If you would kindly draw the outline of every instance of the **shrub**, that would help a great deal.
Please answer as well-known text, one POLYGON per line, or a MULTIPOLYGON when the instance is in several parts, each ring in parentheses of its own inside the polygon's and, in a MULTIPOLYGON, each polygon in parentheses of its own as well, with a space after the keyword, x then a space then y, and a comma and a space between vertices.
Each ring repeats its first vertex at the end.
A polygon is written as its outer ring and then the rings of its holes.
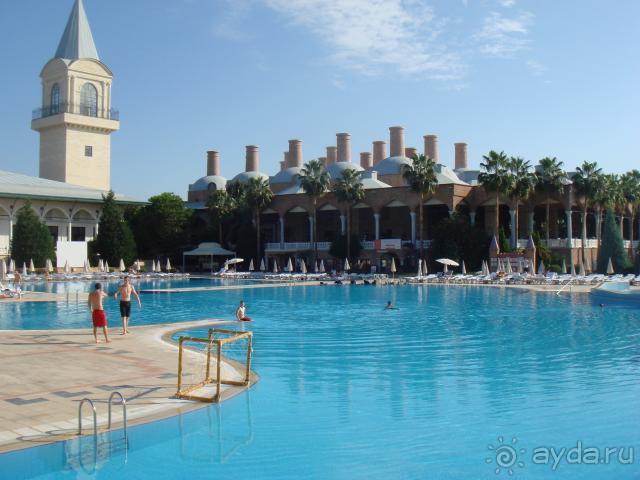
POLYGON ((632 266, 627 253, 624 248, 619 226, 615 223, 614 214, 609 208, 606 213, 601 245, 598 257, 598 273, 606 273, 608 262, 610 258, 615 271, 621 273, 626 271, 632 266))
POLYGON ((18 210, 11 243, 11 254, 17 265, 24 263, 28 263, 32 258, 36 266, 44 266, 47 259, 51 259, 55 266, 55 251, 53 238, 46 225, 40 220, 28 201, 25 205, 18 210))

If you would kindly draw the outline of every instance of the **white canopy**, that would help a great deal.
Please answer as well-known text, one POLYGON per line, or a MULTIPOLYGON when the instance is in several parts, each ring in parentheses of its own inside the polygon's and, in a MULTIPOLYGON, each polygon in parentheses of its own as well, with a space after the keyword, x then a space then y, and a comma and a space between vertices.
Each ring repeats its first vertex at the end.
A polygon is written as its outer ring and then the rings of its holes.
POLYGON ((263 257, 261 260, 260 267, 260 271, 263 271, 263 273, 266 269, 265 263, 265 259, 263 257))
POLYGON ((165 268, 168 273, 172 268, 170 261, 169 257, 168 259, 167 257, 166 264, 165 268))
POLYGON ((466 268, 465 263, 466 262, 462 261, 462 266, 461 273, 466 275, 467 271, 466 273, 466 268))
POLYGON ((9 265, 8 269, 9 273, 13 273, 15 270, 15 263, 13 259, 10 259, 9 264, 9 265))
POLYGON ((199 244, 196 249, 183 253, 183 255, 188 256, 231 256, 235 255, 235 252, 227 250, 221 247, 219 243, 213 242, 207 242, 199 244))
POLYGON ((35 267, 34 264, 33 259, 30 259, 29 267, 29 271, 32 273, 36 272, 35 271, 35 267))
POLYGON ((611 275, 615 273, 612 263, 611 256, 608 261, 606 272, 609 275, 611 275))
POLYGON ((273 273, 278 273, 278 268, 277 261, 274 257, 273 264, 273 273))
POLYGON ((286 270, 288 273, 292 273, 293 271, 293 267, 292 262, 290 257, 289 256, 288 261, 286 266, 286 270))
POLYGON ((254 271, 254 267, 253 258, 250 261, 250 262, 248 270, 250 271, 254 271))
POLYGON ((575 265, 572 261, 571 267, 571 271, 570 269, 571 276, 575 277, 576 275, 575 265))
POLYGON ((423 260, 423 272, 422 272, 424 276, 427 276, 428 274, 427 264, 426 260, 423 260))
POLYGON ((421 277, 422 275, 422 259, 418 259, 418 277, 421 277))
POLYGON ((305 274, 307 273, 307 269, 306 264, 303 258, 301 261, 300 267, 301 273, 305 274))
POLYGON ((581 258, 579 269, 579 275, 583 277, 586 275, 585 267, 583 262, 581 258))
POLYGON ((27 269, 26 262, 23 262, 22 274, 23 276, 27 276, 27 269))
POLYGON ((119 264, 119 270, 122 272, 124 272, 126 268, 123 260, 121 257, 119 264))
POLYGON ((47 259, 45 263, 45 268, 48 273, 51 273, 53 270, 52 261, 49 259, 47 259))
POLYGON ((321 259, 319 269, 320 273, 324 273, 326 272, 324 264, 324 261, 322 260, 321 259))
POLYGON ((234 258, 227 260, 225 263, 228 265, 238 264, 244 262, 244 259, 242 258, 234 258))
MULTIPOLYGON (((351 268, 349 262, 347 258, 345 258, 344 267, 344 271, 349 271, 351 268)), ((393 259, 392 257, 392 261, 393 262, 393 259)), ((394 264, 392 263, 392 265, 394 264)))
POLYGON ((459 266, 459 263, 453 260, 446 258, 440 258, 435 261, 444 265, 451 266, 455 266, 455 267, 459 266))
POLYGON ((70 268, 68 260, 66 262, 65 260, 64 271, 67 274, 71 273, 71 268, 70 268))
POLYGON ((104 271, 108 273, 109 273, 109 266, 108 261, 105 260, 104 265, 104 271))
POLYGON ((565 258, 562 259, 561 273, 566 274, 567 274, 567 267, 565 258))
POLYGON ((397 270, 394 257, 391 258, 391 263, 390 270, 392 273, 396 273, 397 270))

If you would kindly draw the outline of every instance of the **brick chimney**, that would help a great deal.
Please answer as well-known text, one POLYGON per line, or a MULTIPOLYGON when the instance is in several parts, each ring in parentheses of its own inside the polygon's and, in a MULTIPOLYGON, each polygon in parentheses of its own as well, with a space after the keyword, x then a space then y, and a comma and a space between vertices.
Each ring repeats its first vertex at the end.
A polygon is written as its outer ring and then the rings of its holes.
POLYGON ((426 156, 432 159, 437 163, 439 163, 438 141, 438 137, 435 135, 424 135, 424 146, 425 156, 426 156))
POLYGON ((417 149, 413 147, 406 147, 405 150, 405 157, 409 158, 413 158, 416 154, 417 156, 417 149))
POLYGON ((246 148, 246 172, 250 172, 254 171, 255 172, 259 171, 259 147, 255 145, 247 145, 246 148))
POLYGON ((351 135, 348 133, 336 133, 337 141, 337 162, 351 162, 351 135))
POLYGON ((360 165, 363 169, 367 170, 373 166, 373 157, 372 153, 368 152, 361 152, 360 155, 360 165))
POLYGON ((289 140, 289 167, 303 167, 302 141, 297 139, 289 140))
POLYGON ((318 159, 322 164, 325 168, 327 165, 327 157, 319 157, 318 159))
POLYGON ((327 165, 331 165, 331 164, 336 162, 337 160, 337 147, 333 146, 328 146, 327 148, 326 146, 326 151, 327 165))
POLYGON ((468 147, 466 143, 455 143, 455 169, 468 169, 468 147))
POLYGON ((207 176, 220 176, 220 156, 219 152, 215 151, 207 151, 207 176))
POLYGON ((404 128, 400 126, 389 127, 390 133, 390 156, 395 157, 400 157, 404 156, 405 151, 404 140, 404 128))
POLYGON ((373 164, 375 165, 387 157, 386 148, 386 141, 373 141, 373 164))

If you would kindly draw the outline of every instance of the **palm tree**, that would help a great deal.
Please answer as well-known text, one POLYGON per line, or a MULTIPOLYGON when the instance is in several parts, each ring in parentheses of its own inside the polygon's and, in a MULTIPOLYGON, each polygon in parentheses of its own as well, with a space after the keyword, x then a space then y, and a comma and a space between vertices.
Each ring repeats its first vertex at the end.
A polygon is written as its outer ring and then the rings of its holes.
POLYGON ((351 168, 343 170, 341 178, 333 185, 333 191, 339 201, 347 204, 346 212, 347 246, 347 258, 350 258, 351 248, 351 209, 354 204, 364 199, 365 195, 363 184, 360 179, 361 173, 356 170, 351 168))
POLYGON ((480 165, 484 171, 479 174, 478 180, 483 186, 486 191, 495 193, 496 199, 495 227, 493 232, 496 238, 499 238, 499 217, 500 195, 508 195, 512 190, 515 182, 509 167, 509 160, 504 152, 499 153, 493 150, 487 155, 483 156, 484 161, 480 165))
POLYGON ((590 203, 595 202, 597 195, 600 182, 600 177, 602 173, 602 169, 598 167, 597 162, 589 162, 585 161, 582 165, 578 167, 572 177, 573 185, 574 190, 582 200, 582 253, 583 262, 587 265, 586 255, 585 255, 587 232, 587 212, 590 203))
POLYGON ((261 254, 260 233, 260 212, 269 205, 273 198, 273 194, 269 186, 269 183, 267 179, 259 177, 253 177, 248 179, 248 181, 245 186, 245 194, 247 204, 253 212, 255 218, 257 251, 256 259, 257 265, 260 261, 261 254))
POLYGON ((556 157, 545 157, 539 161, 539 169, 537 175, 538 181, 536 189, 546 194, 546 240, 547 248, 549 244, 550 210, 550 203, 552 195, 559 192, 563 187, 563 181, 565 174, 562 170, 563 162, 558 161, 556 157))
POLYGON ((622 175, 621 180, 621 185, 622 193, 629 207, 631 213, 630 234, 630 242, 631 258, 635 261, 635 253, 633 246, 635 219, 640 205, 640 172, 635 169, 622 175))
POLYGON ((315 159, 310 161, 305 164, 298 175, 302 189, 312 199, 313 217, 313 231, 314 259, 316 261, 318 256, 317 247, 317 204, 318 200, 328 189, 330 185, 330 176, 320 160, 315 159))
POLYGON ((516 228, 515 236, 517 245, 519 220, 519 207, 520 203, 528 199, 531 194, 535 189, 537 178, 529 162, 520 157, 510 157, 508 164, 508 168, 511 175, 514 179, 513 185, 509 193, 513 200, 515 205, 515 222, 516 228))
POLYGON ((404 166, 402 174, 404 179, 412 190, 419 195, 419 220, 420 258, 423 258, 424 249, 423 242, 423 206, 426 196, 434 193, 437 187, 438 183, 436 171, 436 164, 434 160, 421 154, 412 156, 412 164, 404 166))
POLYGON ((602 247, 601 246, 603 221, 603 212, 608 208, 612 208, 617 202, 617 195, 616 191, 617 187, 617 180, 612 174, 602 174, 599 178, 596 187, 596 191, 593 199, 597 209, 597 232, 598 248, 602 247))
POLYGON ((207 204, 210 218, 218 225, 219 241, 220 245, 223 245, 223 221, 229 218, 235 209, 237 205, 233 197, 224 190, 215 190, 209 197, 207 204))

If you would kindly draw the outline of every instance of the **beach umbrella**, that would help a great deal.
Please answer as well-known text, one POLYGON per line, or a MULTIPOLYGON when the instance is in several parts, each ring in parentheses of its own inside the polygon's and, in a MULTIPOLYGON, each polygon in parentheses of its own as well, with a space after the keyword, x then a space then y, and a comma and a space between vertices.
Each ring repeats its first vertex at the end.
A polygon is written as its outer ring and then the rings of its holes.
POLYGON ((29 270, 32 274, 33 272, 34 274, 35 270, 33 259, 30 259, 29 270))
MULTIPOLYGON (((351 268, 349 262, 347 258, 345 258, 344 267, 344 271, 349 271, 351 268)), ((392 266, 394 269, 393 265, 394 265, 392 262, 392 266)), ((392 261, 393 263, 393 258, 392 261)))
POLYGON ((6 262, 4 259, 0 259, 0 280, 5 280, 6 278, 6 273, 7 267, 6 262))
POLYGON ((71 273, 71 269, 68 260, 65 261, 64 269, 64 273, 67 274, 71 273))
POLYGON ((584 264, 582 260, 580 262, 579 271, 579 275, 583 277, 586 275, 584 264))
POLYGON ((45 263, 45 270, 49 273, 53 272, 53 270, 52 261, 49 259, 47 259, 45 263))
POLYGON ((523 273, 523 264, 522 257, 518 257, 518 273, 523 273))
POLYGON ((567 274, 567 268, 565 259, 563 258, 562 262, 561 271, 563 274, 567 274))
POLYGON ((496 272, 498 272, 502 270, 502 264, 500 258, 497 258, 496 261, 496 272))
POLYGON ((13 273, 15 270, 15 263, 13 259, 10 259, 9 263, 8 270, 9 273, 13 273))
POLYGON ((319 270, 321 274, 326 272, 323 259, 320 262, 319 270))
POLYGON ((507 274, 511 274, 513 273, 513 269, 512 268, 510 259, 506 259, 505 261, 506 269, 505 269, 507 274))
POLYGON ((172 268, 170 261, 169 257, 168 259, 167 257, 166 265, 165 267, 167 272, 170 272, 172 268))
POLYGON ((273 266, 273 273, 278 273, 278 268, 277 261, 274 257, 273 266))
POLYGON ((90 269, 88 260, 85 260, 84 263, 84 267, 83 269, 84 273, 89 273, 90 269))
POLYGON ((293 267, 291 259, 289 256, 286 268, 286 270, 288 273, 292 273, 293 271, 293 267))
POLYGON ((420 277, 422 276, 422 259, 418 259, 418 272, 417 276, 420 277))
POLYGON ((109 266, 108 261, 105 260, 104 265, 105 272, 109 273, 109 266))
POLYGON ((397 271, 394 257, 392 257, 391 262, 390 270, 394 275, 397 271))
POLYGON ((427 264, 426 260, 423 260, 423 276, 427 276, 428 274, 427 264))
POLYGON ((300 269, 302 274, 306 274, 307 272, 307 268, 304 259, 301 260, 300 269))
POLYGON ((314 273, 318 273, 319 271, 318 263, 317 260, 315 260, 314 265, 314 273))
POLYGON ((99 273, 100 272, 104 272, 104 263, 102 259, 99 259, 98 266, 99 273))
POLYGON ((120 272, 124 272, 126 268, 124 262, 122 258, 121 257, 119 264, 119 270, 120 272))
POLYGON ((540 275, 544 275, 545 271, 545 266, 543 261, 541 259, 538 269, 538 274, 540 275))
POLYGON ((250 262, 248 270, 252 272, 253 270, 254 272, 254 266, 253 259, 251 259, 250 262))
POLYGON ((534 261, 535 260, 531 259, 529 261, 529 273, 533 275, 535 274, 535 266, 534 261))
POLYGON ((156 265, 155 260, 152 259, 152 264, 151 271, 154 272, 156 271, 156 265))
POLYGON ((572 261, 570 273, 572 277, 575 277, 576 275, 575 265, 572 261))
POLYGON ((26 277, 28 273, 27 274, 27 269, 26 262, 23 262, 22 274, 25 278, 26 277))
POLYGON ((461 272, 463 275, 466 275, 467 271, 466 273, 466 266, 464 261, 462 261, 462 265, 461 272))
POLYGON ((608 275, 612 275, 615 273, 614 270, 612 263, 611 257, 610 257, 607 264, 606 273, 608 275))
POLYGON ((260 271, 264 272, 266 269, 265 263, 265 259, 263 257, 261 260, 260 267, 260 271))

